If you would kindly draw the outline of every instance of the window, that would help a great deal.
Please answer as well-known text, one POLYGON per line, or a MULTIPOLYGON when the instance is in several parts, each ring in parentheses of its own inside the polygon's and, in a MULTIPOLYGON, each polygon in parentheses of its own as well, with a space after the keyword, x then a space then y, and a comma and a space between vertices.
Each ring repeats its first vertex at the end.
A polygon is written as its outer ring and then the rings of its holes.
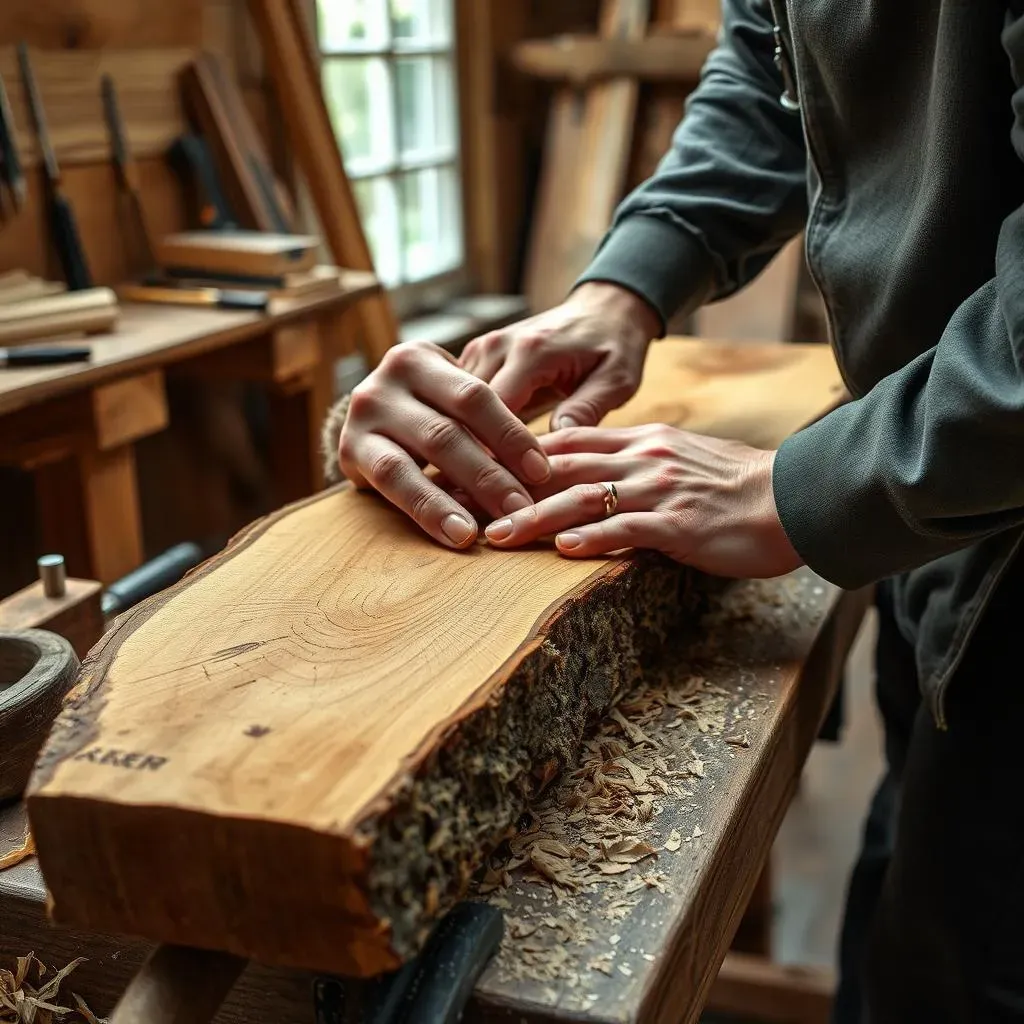
POLYGON ((435 280, 462 267, 464 256, 460 175, 453 0, 317 0, 317 27, 325 98, 353 186, 379 277, 392 290, 435 280))

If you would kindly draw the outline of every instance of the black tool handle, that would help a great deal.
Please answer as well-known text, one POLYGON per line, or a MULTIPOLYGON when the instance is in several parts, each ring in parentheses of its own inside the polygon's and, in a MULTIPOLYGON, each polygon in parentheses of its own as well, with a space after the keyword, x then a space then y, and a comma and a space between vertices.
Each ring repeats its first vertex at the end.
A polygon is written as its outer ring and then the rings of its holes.
POLYGON ((43 366, 88 361, 91 357, 91 349, 86 347, 63 348, 59 347, 23 347, 21 348, 0 348, 0 366, 21 367, 43 366))
POLYGON ((58 187, 52 191, 50 206, 51 229, 55 247, 69 290, 81 290, 91 288, 93 284, 84 253, 75 217, 68 199, 58 187))
POLYGON ((177 139, 169 151, 168 158, 172 166, 186 184, 194 190, 198 198, 200 223, 202 227, 217 230, 229 230, 237 228, 237 223, 222 192, 213 160, 205 140, 193 134, 185 134, 177 139))
POLYGON ((203 552, 196 543, 186 542, 174 546, 109 586, 102 598, 102 608, 105 615, 109 616, 121 613, 148 597, 176 583, 190 570, 203 561, 203 552))

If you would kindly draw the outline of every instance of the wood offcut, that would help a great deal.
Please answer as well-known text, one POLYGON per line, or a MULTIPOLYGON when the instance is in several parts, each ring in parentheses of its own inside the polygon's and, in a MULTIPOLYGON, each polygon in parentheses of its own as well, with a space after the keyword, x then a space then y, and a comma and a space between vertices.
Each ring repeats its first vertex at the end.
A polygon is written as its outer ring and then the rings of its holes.
MULTIPOLYGON (((690 575, 675 564, 648 557, 569 561, 546 548, 518 552, 441 550, 381 500, 342 486, 260 521, 182 584, 125 615, 95 650, 39 764, 28 806, 57 920, 78 926, 224 950, 267 962, 362 974, 391 967, 415 950, 428 923, 461 892, 484 852, 500 840, 540 781, 574 758, 586 723, 684 637, 692 597, 690 575), (142 835, 152 853, 144 866, 134 854, 142 835)), ((829 352, 812 346, 754 349, 675 342, 653 348, 642 393, 608 421, 623 424, 663 421, 771 446, 837 401, 840 384, 829 352), (742 400, 743 386, 774 397, 770 415, 742 400)))

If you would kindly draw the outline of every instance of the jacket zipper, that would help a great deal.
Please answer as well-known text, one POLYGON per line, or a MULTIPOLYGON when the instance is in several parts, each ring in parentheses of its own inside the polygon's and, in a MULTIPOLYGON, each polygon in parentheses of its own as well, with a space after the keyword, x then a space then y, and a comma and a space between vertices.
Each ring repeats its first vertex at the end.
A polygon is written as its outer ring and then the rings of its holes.
POLYGON ((793 65, 793 57, 787 33, 788 25, 788 15, 785 26, 779 15, 781 9, 777 6, 778 0, 768 0, 772 16, 775 48, 774 53, 774 62, 783 81, 783 91, 780 97, 780 104, 788 111, 795 113, 800 110, 800 102, 793 65))

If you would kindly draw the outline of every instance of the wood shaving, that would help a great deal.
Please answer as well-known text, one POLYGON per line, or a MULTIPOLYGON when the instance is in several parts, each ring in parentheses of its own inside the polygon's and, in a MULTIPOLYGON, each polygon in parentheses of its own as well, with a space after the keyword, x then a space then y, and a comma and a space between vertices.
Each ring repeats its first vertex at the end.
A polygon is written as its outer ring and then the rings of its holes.
POLYGON ((32 953, 16 958, 14 970, 0 968, 0 1024, 90 1024, 107 1024, 91 1012, 83 999, 75 993, 69 994, 75 1005, 69 1006, 60 990, 67 978, 85 959, 77 958, 57 972, 49 969, 32 953))
POLYGON ((0 857, 0 871, 13 867, 32 856, 36 853, 34 838, 30 831, 26 828, 26 833, 21 846, 0 857))
MULTIPOLYGON (((621 937, 641 938, 642 929, 670 914, 673 878, 687 877, 686 858, 704 857, 705 812, 714 805, 716 785, 736 760, 735 748, 749 748, 760 735, 749 723, 764 714, 771 696, 758 686, 758 670, 736 660, 737 639, 746 630, 759 642, 780 635, 791 621, 806 621, 806 595, 799 584, 787 591, 786 612, 793 620, 764 616, 765 598, 775 595, 780 581, 746 584, 703 617, 688 665, 673 665, 663 676, 656 673, 625 695, 584 741, 576 767, 563 772, 528 808, 517 834, 498 850, 478 877, 476 894, 511 912, 500 954, 492 968, 501 984, 539 983, 531 992, 538 999, 550 987, 557 990, 559 1008, 585 1012, 594 1004, 594 973, 610 977, 642 970, 616 961, 626 952, 621 937)), ((656 959, 654 953, 643 953, 643 969, 656 959)))

